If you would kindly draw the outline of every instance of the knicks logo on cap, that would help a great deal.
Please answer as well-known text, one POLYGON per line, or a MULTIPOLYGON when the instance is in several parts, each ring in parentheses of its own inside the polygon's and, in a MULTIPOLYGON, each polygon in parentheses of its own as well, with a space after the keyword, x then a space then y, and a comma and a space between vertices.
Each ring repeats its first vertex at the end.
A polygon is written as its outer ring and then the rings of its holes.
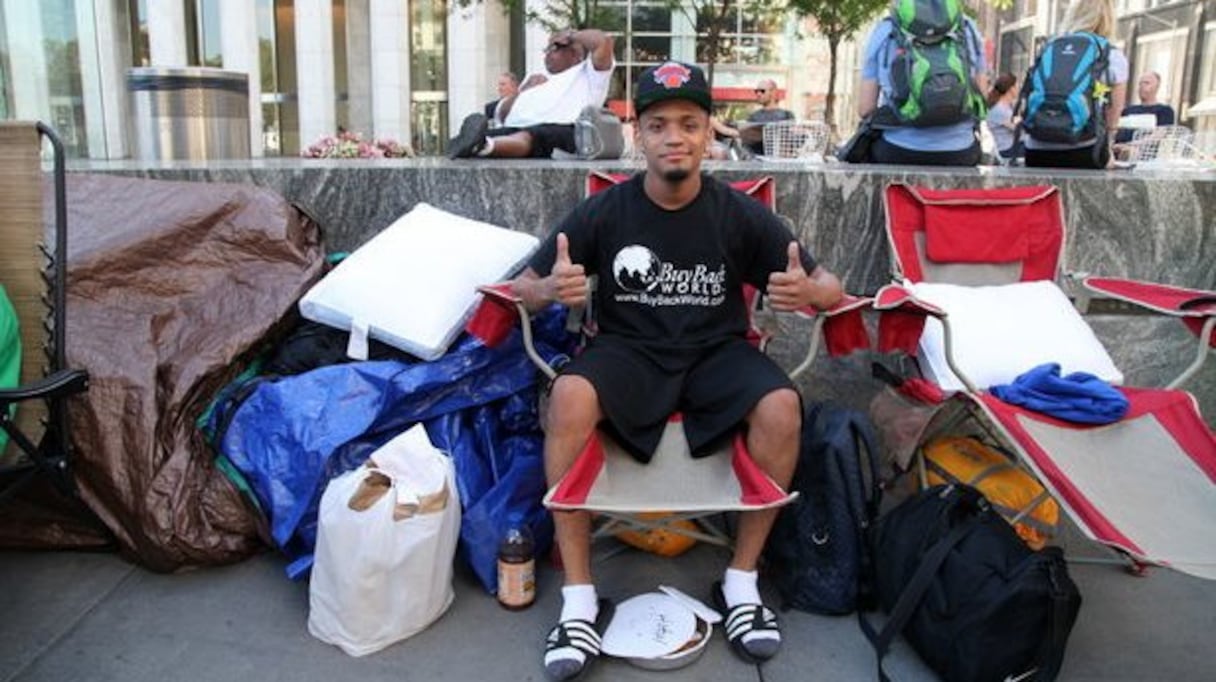
POLYGON ((672 89, 681 87, 689 81, 691 77, 691 70, 687 67, 681 64, 673 62, 669 62, 655 69, 654 74, 654 81, 668 89, 672 89))

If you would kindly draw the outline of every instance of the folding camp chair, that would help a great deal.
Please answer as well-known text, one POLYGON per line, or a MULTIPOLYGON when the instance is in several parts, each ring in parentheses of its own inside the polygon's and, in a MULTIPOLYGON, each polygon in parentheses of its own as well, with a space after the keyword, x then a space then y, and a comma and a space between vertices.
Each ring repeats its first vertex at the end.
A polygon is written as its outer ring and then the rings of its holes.
POLYGON ((20 326, 23 355, 21 381, 17 387, 0 388, 0 428, 9 436, 9 445, 0 460, 0 501, 8 498, 41 474, 68 498, 74 493, 67 399, 87 389, 88 375, 82 370, 66 368, 65 323, 67 241, 64 151, 61 142, 50 128, 40 123, 0 122, 0 193, 7 205, 0 213, 0 280, 12 299, 20 326), (43 136, 52 144, 54 155, 55 224, 52 248, 44 247, 41 153, 43 136))
MULTIPOLYGON (((707 521, 707 516, 730 511, 746 511, 778 507, 791 501, 797 495, 786 492, 762 471, 747 452, 745 438, 739 433, 712 456, 692 459, 678 414, 671 416, 650 463, 642 466, 607 434, 597 430, 567 474, 549 490, 543 503, 553 510, 582 510, 595 512, 602 521, 596 528, 594 538, 625 531, 658 529, 723 546, 731 544, 728 535, 707 521)), ((795 378, 810 366, 824 337, 829 353, 841 356, 870 345, 860 312, 871 304, 869 299, 849 297, 830 311, 801 310, 795 313, 814 320, 806 356, 789 374, 795 378)), ((521 301, 510 292, 509 286, 500 285, 482 288, 488 299, 515 310, 522 320, 529 319, 521 301)), ((775 195, 771 178, 734 183, 734 187, 773 207, 775 195)), ((523 327, 525 346, 534 363, 552 382, 557 373, 533 349, 529 324, 523 327)), ((594 173, 588 177, 588 193, 594 193, 629 177, 594 173)), ((751 339, 763 348, 771 334, 753 324, 751 339)), ((755 310, 759 297, 756 291, 739 292, 751 303, 749 310, 755 310)))
MULTIPOLYGON (((1181 319, 1200 337, 1197 358, 1167 389, 1117 388, 1130 401, 1130 410, 1122 420, 1101 426, 1080 425, 1004 402, 974 382, 958 364, 949 315, 930 300, 924 300, 899 283, 881 289, 874 304, 881 313, 878 350, 914 353, 926 350, 923 329, 928 317, 941 321, 945 360, 964 387, 940 406, 922 435, 920 444, 945 433, 974 435, 1012 455, 1034 475, 1085 535, 1126 555, 1136 568, 1145 563, 1166 565, 1204 578, 1216 578, 1216 436, 1201 417, 1194 397, 1176 388, 1196 371, 1211 345, 1216 313, 1216 293, 1115 279, 1087 277, 1080 281, 1086 293, 1078 298, 1083 306, 1090 295, 1109 296, 1181 319)), ((933 190, 894 184, 885 190, 886 226, 896 277, 906 283, 943 282, 972 286, 1056 280, 1060 276, 1065 235, 1060 196, 1055 187, 1025 187, 985 190, 933 190)), ((923 452, 918 454, 923 478, 923 452)), ((1066 306, 1066 314, 1081 314, 1066 306)))

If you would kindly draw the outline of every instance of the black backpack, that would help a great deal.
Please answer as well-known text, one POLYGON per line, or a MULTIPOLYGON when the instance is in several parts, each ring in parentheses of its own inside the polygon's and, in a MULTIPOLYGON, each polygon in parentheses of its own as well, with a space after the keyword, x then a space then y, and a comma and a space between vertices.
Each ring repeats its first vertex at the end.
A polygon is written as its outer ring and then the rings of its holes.
POLYGON ((791 489, 800 492, 799 499, 782 509, 765 547, 766 571, 782 595, 783 606, 828 615, 849 614, 870 599, 870 557, 864 535, 877 514, 881 493, 876 474, 877 441, 867 414, 828 403, 809 405, 803 423, 800 454, 791 489))
MULTIPOLYGON (((888 63, 892 84, 890 101, 876 112, 875 125, 879 127, 931 127, 983 119, 986 113, 986 104, 974 81, 970 45, 980 44, 972 26, 964 20, 960 0, 900 0, 892 9, 887 21, 891 23, 891 38, 896 44, 895 57, 888 63)), ((890 53, 883 49, 884 59, 890 53)))
POLYGON ((1108 104, 1106 80, 1109 66, 1110 45, 1105 38, 1091 33, 1079 32, 1056 37, 1047 42, 1027 74, 1018 107, 1023 114, 1022 131, 1039 141, 1075 144, 1092 138, 1104 143, 1106 135, 1105 111, 1108 104))
POLYGON ((860 613, 859 619, 878 656, 879 679, 886 679, 881 663, 894 638, 901 633, 929 666, 948 682, 979 682, 1007 680, 1054 680, 1063 659, 1065 644, 1080 607, 1081 596, 1068 574, 1062 552, 1054 546, 1036 552, 1027 547, 978 491, 962 484, 928 488, 883 516, 873 530, 877 597, 883 609, 891 615, 880 633, 876 633, 860 613))

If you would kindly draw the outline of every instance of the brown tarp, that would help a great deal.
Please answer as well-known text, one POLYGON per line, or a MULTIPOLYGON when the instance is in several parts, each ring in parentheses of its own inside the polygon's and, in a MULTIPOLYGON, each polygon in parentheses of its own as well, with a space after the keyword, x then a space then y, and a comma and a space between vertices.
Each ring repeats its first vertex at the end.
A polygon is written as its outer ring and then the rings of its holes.
MULTIPOLYGON (((70 405, 72 440, 76 449, 75 471, 81 497, 116 537, 121 550, 134 561, 159 572, 237 561, 265 547, 263 521, 214 463, 214 456, 194 423, 221 387, 233 379, 294 314, 295 301, 322 275, 323 255, 318 227, 274 192, 247 185, 158 181, 74 173, 68 177, 69 273, 66 329, 68 366, 88 369, 91 379, 87 394, 70 405)), ((25 546, 90 545, 81 533, 65 533, 63 524, 24 523, 21 537, 14 537, 14 519, 8 515, 1 543, 25 546)))

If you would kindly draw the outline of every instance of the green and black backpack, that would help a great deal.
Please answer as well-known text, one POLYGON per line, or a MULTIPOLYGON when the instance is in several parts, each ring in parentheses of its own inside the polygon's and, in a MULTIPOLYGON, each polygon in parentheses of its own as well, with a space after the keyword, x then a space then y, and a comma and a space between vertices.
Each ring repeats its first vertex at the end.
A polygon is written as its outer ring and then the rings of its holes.
POLYGON ((964 18, 960 0, 899 0, 893 7, 887 20, 892 24, 891 39, 895 41, 894 57, 888 49, 883 51, 884 59, 891 59, 888 64, 893 88, 889 102, 876 113, 875 125, 881 127, 932 127, 982 119, 986 113, 986 104, 973 79, 973 66, 968 40, 979 46, 979 36, 964 18))

